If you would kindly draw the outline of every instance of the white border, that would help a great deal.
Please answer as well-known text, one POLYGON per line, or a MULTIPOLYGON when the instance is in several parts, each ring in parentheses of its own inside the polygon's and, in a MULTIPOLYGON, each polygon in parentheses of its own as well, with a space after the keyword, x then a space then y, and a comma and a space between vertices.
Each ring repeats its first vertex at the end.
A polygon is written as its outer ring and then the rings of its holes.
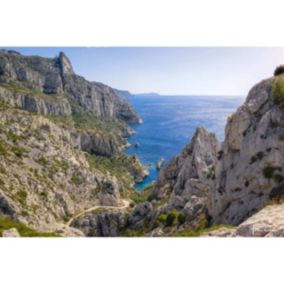
MULTIPOLYGON (((283 1, 277 0, 264 1, 240 0, 236 1, 222 0, 177 0, 173 1, 163 0, 112 0, 96 1, 92 0, 68 1, 11 0, 7 1, 2 0, 0 22, 1 26, 0 46, 284 46, 283 19, 283 1)), ((283 240, 279 239, 106 239, 16 239, 2 240, 0 242, 0 255, 1 283, 101 283, 219 283, 279 283, 282 279, 282 270, 283 240)))
POLYGON ((44 1, 32 0, 13 0, 5 1, 1 0, 1 15, 0 19, 1 27, 0 45, 13 46, 284 46, 283 29, 281 23, 283 16, 283 1, 279 0, 237 0, 145 0, 76 0, 63 1, 55 0, 44 1))

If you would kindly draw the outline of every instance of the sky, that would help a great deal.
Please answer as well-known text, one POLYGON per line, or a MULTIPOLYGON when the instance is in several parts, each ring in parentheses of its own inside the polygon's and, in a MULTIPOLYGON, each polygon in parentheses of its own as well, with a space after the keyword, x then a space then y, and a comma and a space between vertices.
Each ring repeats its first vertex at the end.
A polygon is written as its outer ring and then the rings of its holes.
POLYGON ((62 47, 7 47, 4 49, 13 49, 25 55, 38 55, 46 57, 55 57, 61 50, 69 57, 75 72, 89 80, 101 82, 116 88, 134 93, 156 92, 162 95, 241 95, 245 96, 253 85, 265 78, 272 76, 275 67, 284 63, 284 48, 280 48, 216 47, 140 47, 62 47))

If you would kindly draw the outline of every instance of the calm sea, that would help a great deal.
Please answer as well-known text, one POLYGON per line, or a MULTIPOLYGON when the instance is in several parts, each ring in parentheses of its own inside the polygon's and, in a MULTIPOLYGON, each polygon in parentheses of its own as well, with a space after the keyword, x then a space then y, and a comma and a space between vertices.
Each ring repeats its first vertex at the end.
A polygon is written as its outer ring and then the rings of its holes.
POLYGON ((158 172, 156 169, 156 163, 162 156, 166 163, 174 156, 179 153, 182 149, 191 139, 197 127, 203 127, 215 133, 221 142, 224 138, 224 128, 226 123, 227 117, 231 114, 241 105, 245 98, 243 97, 207 96, 164 96, 150 97, 136 96, 130 101, 136 111, 143 121, 142 125, 134 125, 133 128, 137 133, 128 140, 133 146, 137 141, 140 145, 138 148, 132 147, 126 150, 126 154, 136 154, 144 165, 148 167, 151 175, 142 183, 135 185, 138 191, 157 178, 158 172))

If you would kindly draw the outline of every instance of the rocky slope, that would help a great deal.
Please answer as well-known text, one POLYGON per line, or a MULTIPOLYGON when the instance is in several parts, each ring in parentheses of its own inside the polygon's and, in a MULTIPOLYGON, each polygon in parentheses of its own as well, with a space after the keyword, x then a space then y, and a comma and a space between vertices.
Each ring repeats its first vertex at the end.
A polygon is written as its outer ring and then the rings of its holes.
POLYGON ((49 233, 67 236, 84 236, 83 230, 78 230, 68 225, 68 220, 77 214, 91 208, 108 206, 120 208, 122 204, 129 204, 133 191, 134 180, 143 178, 145 174, 144 168, 135 157, 127 157, 120 151, 125 147, 127 140, 132 131, 128 124, 138 122, 138 118, 129 104, 115 95, 114 91, 109 87, 99 83, 90 82, 75 74, 68 58, 62 52, 57 58, 49 59, 34 56, 26 57, 11 51, 0 51, 0 58, 0 218, 0 233, 9 236, 17 229, 22 236, 48 236, 49 233))

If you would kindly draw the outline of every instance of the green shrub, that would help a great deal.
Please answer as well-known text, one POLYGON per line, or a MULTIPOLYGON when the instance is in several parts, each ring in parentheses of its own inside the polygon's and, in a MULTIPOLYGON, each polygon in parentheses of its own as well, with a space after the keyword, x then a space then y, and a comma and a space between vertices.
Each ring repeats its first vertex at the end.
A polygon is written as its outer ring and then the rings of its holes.
POLYGON ((178 221, 180 225, 184 223, 186 220, 186 219, 185 215, 181 212, 182 213, 179 213, 178 217, 178 221))
POLYGON ((146 235, 146 233, 145 232, 140 230, 141 231, 137 231, 128 229, 126 231, 122 233, 122 236, 127 237, 142 237, 146 235))
POLYGON ((174 223, 176 219, 176 218, 175 214, 171 213, 170 212, 167 216, 166 221, 166 226, 172 226, 174 223))
POLYGON ((82 182, 81 177, 80 179, 77 175, 73 175, 71 178, 71 182, 75 185, 80 185, 82 182))
POLYGON ((272 178, 275 171, 277 170, 281 170, 282 169, 278 167, 266 166, 263 170, 263 176, 268 179, 271 179, 272 178))
POLYGON ((23 205, 27 204, 26 203, 27 196, 27 192, 23 190, 19 190, 16 194, 16 197, 19 202, 23 205))
POLYGON ((48 161, 43 157, 41 157, 35 161, 37 162, 37 163, 44 167, 46 167, 48 165, 48 161))
POLYGON ((1 141, 0 142, 0 155, 4 156, 5 158, 7 156, 8 152, 5 144, 1 141))
POLYGON ((272 91, 274 95, 274 100, 278 105, 283 106, 284 104, 284 76, 279 76, 274 79, 272 86, 272 91))
POLYGON ((7 134, 8 139, 10 139, 13 143, 17 143, 17 142, 20 138, 20 136, 19 136, 13 132, 11 131, 7 132, 7 134))
POLYGON ((19 158, 23 158, 25 156, 26 152, 26 150, 24 148, 16 146, 13 146, 12 148, 12 152, 19 158))
POLYGON ((160 223, 165 224, 166 223, 167 215, 164 213, 161 214, 157 217, 159 218, 157 218, 160 223))

